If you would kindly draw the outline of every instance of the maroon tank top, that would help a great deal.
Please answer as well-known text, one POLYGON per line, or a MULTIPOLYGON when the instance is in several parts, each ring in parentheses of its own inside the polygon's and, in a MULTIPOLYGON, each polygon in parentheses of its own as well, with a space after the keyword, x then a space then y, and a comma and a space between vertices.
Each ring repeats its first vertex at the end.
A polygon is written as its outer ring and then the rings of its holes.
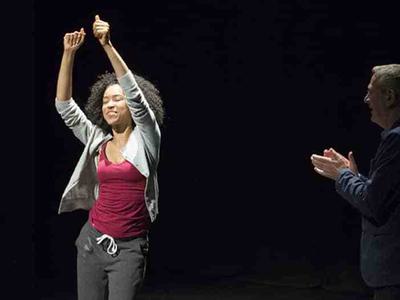
POLYGON ((94 228, 101 232, 109 235, 115 238, 123 238, 141 236, 146 235, 150 226, 150 218, 146 207, 144 194, 146 183, 146 178, 129 162, 125 160, 121 163, 113 163, 108 160, 105 153, 106 143, 102 147, 100 153, 97 173, 99 182, 99 195, 89 213, 89 220, 94 228))

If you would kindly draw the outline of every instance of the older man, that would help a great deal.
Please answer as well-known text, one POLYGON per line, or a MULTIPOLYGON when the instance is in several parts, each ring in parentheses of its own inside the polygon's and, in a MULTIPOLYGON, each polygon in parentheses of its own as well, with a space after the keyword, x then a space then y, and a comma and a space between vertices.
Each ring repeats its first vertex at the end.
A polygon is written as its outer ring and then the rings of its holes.
POLYGON ((368 88, 368 92, 364 100, 371 110, 371 121, 375 123, 384 129, 381 135, 381 141, 375 156, 371 161, 370 169, 368 177, 359 174, 352 152, 348 152, 348 159, 331 148, 324 150, 323 155, 312 154, 311 159, 315 171, 322 176, 335 180, 336 191, 361 213, 362 217, 361 256, 361 274, 367 285, 374 288, 374 299, 378 300, 395 299, 400 300, 400 145, 400 65, 396 64, 377 66, 372 69, 372 75, 368 88))

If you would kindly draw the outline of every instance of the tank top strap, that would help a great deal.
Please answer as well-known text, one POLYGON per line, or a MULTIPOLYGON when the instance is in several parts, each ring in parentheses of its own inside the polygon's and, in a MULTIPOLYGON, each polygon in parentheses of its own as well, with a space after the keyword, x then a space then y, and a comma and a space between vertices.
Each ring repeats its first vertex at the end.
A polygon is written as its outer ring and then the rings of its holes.
POLYGON ((106 146, 108 142, 107 140, 105 143, 101 145, 100 154, 99 156, 100 160, 104 160, 106 156, 105 154, 106 148, 106 146))

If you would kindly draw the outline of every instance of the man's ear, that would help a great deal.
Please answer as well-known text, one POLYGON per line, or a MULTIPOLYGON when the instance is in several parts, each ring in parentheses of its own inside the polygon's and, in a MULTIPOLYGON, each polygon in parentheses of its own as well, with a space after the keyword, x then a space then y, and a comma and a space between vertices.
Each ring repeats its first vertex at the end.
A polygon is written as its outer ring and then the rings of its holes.
POLYGON ((393 89, 387 89, 385 97, 385 103, 388 108, 393 108, 399 105, 400 105, 400 98, 393 89))

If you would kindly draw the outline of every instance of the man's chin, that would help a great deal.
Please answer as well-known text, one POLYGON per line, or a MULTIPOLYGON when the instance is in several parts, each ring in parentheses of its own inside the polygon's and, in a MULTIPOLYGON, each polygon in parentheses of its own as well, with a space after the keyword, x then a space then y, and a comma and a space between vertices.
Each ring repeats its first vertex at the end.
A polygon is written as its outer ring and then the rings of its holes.
POLYGON ((371 122, 376 123, 376 121, 373 113, 371 110, 370 114, 371 112, 370 117, 371 122))
POLYGON ((385 128, 384 123, 381 122, 375 118, 373 117, 375 116, 371 116, 371 122, 377 125, 382 128, 385 128))

